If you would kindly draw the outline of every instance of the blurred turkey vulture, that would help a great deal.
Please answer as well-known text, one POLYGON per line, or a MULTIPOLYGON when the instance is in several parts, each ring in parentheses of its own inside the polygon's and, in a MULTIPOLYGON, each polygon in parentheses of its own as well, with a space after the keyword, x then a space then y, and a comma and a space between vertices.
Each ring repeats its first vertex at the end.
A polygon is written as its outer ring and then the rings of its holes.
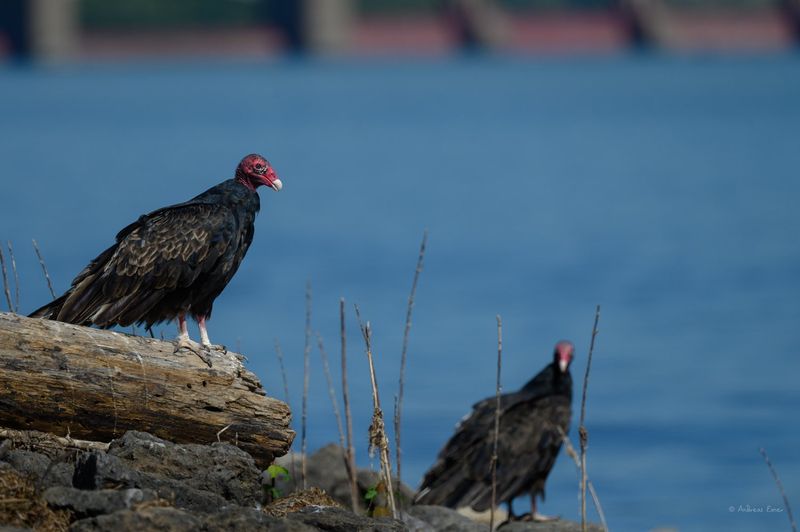
POLYGON ((117 325, 145 324, 148 329, 158 323, 177 318, 180 330, 176 348, 185 347, 194 351, 210 365, 209 359, 202 354, 197 343, 190 340, 185 315, 190 315, 198 322, 202 346, 206 352, 211 348, 206 326, 214 301, 235 274, 253 239, 255 217, 260 208, 260 201, 256 189, 262 184, 281 191, 282 183, 267 160, 256 153, 243 157, 236 170, 235 177, 219 184, 186 202, 161 208, 143 216, 117 233, 116 243, 104 251, 79 273, 66 293, 32 313, 30 317, 41 317, 70 323, 108 328, 117 325))
MULTIPOLYGON (((544 497, 544 485, 562 444, 559 427, 566 433, 569 428, 571 415, 572 381, 569 369, 575 348, 569 341, 561 341, 555 346, 553 361, 517 392, 501 395, 501 407, 498 446, 497 477, 497 503, 506 502, 509 510, 509 519, 513 519, 512 499, 528 493, 531 500, 531 520, 544 520, 549 519, 536 512, 536 496, 544 497)), ((469 506, 478 511, 485 511, 491 507, 491 459, 493 451, 496 397, 492 396, 475 404, 472 412, 459 423, 454 434, 440 452, 435 464, 425 475, 415 503, 441 505, 453 508, 469 506)))

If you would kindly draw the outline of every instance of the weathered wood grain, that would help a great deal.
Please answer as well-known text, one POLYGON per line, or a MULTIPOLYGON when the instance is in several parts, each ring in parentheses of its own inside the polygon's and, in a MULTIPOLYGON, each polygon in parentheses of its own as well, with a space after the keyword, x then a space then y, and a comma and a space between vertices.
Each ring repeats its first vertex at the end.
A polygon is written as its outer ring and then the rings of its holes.
POLYGON ((0 312, 0 427, 23 430, 38 430, 63 436, 105 442, 122 435, 126 430, 141 430, 178 443, 210 443, 219 439, 239 445, 263 465, 288 451, 294 436, 289 426, 291 411, 285 403, 267 396, 259 380, 232 354, 214 356, 210 369, 196 354, 183 350, 173 354, 174 345, 168 342, 40 319, 32 319, 0 312))

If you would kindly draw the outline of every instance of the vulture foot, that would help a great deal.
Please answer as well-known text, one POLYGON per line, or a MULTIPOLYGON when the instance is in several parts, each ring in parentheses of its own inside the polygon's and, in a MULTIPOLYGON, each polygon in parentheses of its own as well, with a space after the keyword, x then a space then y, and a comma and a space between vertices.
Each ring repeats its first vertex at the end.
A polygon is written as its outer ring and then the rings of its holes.
POLYGON ((174 352, 176 353, 182 349, 186 349, 194 353, 210 367, 212 367, 211 355, 212 353, 211 346, 206 346, 191 340, 188 336, 179 335, 175 343, 175 348, 174 352))
POLYGON ((533 514, 527 513, 523 515, 518 518, 519 521, 534 522, 549 522, 559 520, 561 516, 550 516, 534 512, 533 514))
POLYGON ((223 354, 228 354, 228 350, 226 346, 221 344, 203 344, 203 347, 208 350, 219 352, 223 354))

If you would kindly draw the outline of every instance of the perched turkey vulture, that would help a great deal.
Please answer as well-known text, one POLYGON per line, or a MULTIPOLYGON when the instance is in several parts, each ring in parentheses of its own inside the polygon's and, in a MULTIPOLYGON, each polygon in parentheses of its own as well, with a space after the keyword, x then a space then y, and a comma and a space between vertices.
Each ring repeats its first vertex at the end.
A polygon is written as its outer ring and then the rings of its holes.
POLYGON ((185 347, 194 351, 210 365, 209 359, 200 353, 211 348, 206 326, 214 301, 235 274, 253 239, 255 217, 260 208, 260 201, 256 189, 262 184, 281 191, 282 183, 267 160, 259 154, 250 154, 241 160, 232 179, 226 180, 188 201, 159 209, 140 217, 117 234, 116 243, 104 251, 79 273, 66 293, 32 313, 30 317, 41 317, 70 323, 108 328, 117 325, 145 324, 147 328, 164 321, 178 319, 179 331, 176 348, 185 347), (202 346, 190 340, 186 322, 187 313, 198 322, 202 346))
MULTIPOLYGON (((568 369, 574 354, 574 345, 566 340, 556 343, 552 363, 547 366, 517 392, 501 395, 497 469, 497 502, 507 502, 510 519, 515 519, 511 505, 514 498, 526 494, 530 495, 531 509, 530 520, 548 520, 536 512, 536 496, 544 497, 544 485, 562 444, 561 430, 568 432, 571 415, 572 379, 568 369)), ((492 503, 491 459, 493 451, 496 397, 492 396, 474 404, 472 412, 459 423, 454 434, 440 452, 436 462, 425 475, 415 501, 420 504, 442 505, 453 508, 468 506, 477 511, 488 510, 492 503)))

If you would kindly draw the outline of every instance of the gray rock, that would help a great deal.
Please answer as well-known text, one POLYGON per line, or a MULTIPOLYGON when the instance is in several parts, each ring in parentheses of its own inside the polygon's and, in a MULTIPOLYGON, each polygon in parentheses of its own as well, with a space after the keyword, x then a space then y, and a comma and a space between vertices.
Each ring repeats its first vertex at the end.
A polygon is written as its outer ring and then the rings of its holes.
POLYGON ((286 520, 298 522, 311 526, 315 529, 331 532, 405 532, 409 529, 400 521, 386 518, 374 519, 357 515, 349 511, 333 507, 307 507, 286 517, 286 520))
POLYGON ((72 485, 72 481, 74 474, 74 463, 64 462, 60 462, 58 463, 54 463, 40 483, 41 488, 46 488, 56 486, 61 486, 68 487, 72 485))
POLYGON ((132 488, 116 490, 105 489, 101 490, 82 490, 70 487, 57 486, 48 489, 44 492, 43 497, 50 507, 61 509, 68 509, 75 513, 78 518, 90 517, 105 514, 109 514, 119 510, 130 509, 137 504, 158 498, 156 493, 151 490, 143 490, 136 488, 132 488))
MULTIPOLYGON (((347 472, 342 455, 342 448, 335 444, 329 444, 308 456, 306 480, 307 485, 321 488, 336 501, 347 508, 351 508, 351 498, 349 482, 347 472)), ((357 472, 357 482, 359 493, 359 503, 364 506, 364 496, 369 488, 374 487, 380 479, 380 473, 360 468, 357 472)), ((297 489, 299 481, 300 457, 294 456, 297 473, 297 478, 293 478, 288 481, 277 481, 276 486, 284 494, 289 493, 297 489)), ((394 478, 396 499, 400 508, 408 507, 413 499, 414 491, 404 484, 398 492, 396 488, 396 480, 394 478)), ((276 460, 278 464, 287 469, 291 475, 292 470, 291 463, 293 457, 289 454, 276 460)))
POLYGON ((141 475, 130 467, 120 458, 98 451, 91 451, 81 455, 76 462, 72 482, 74 487, 85 490, 91 490, 123 487, 128 488, 141 487, 141 475))
POLYGON ((42 454, 31 451, 19 449, 13 449, 6 452, 3 461, 7 462, 13 468, 17 471, 36 479, 41 479, 51 462, 49 458, 42 454))
POLYGON ((214 493, 203 490, 192 488, 179 481, 171 480, 163 480, 147 476, 144 476, 144 480, 141 487, 155 490, 160 497, 167 500, 176 507, 201 513, 214 512, 220 508, 228 504, 225 499, 214 493))
POLYGON ((17 471, 35 479, 38 486, 45 488, 53 486, 70 486, 74 467, 71 463, 53 461, 44 454, 22 449, 5 450, 3 461, 7 463, 17 471))
MULTIPOLYGON (((505 524, 498 528, 499 531, 506 532, 581 532, 581 523, 562 519, 557 520, 544 522, 516 521, 505 524)), ((587 529, 591 532, 603 532, 602 526, 592 523, 587 523, 587 529)))
POLYGON ((432 532, 434 529, 430 523, 423 521, 409 513, 401 510, 398 518, 403 522, 409 532, 432 532))
POLYGON ((5 439, 0 445, 0 460, 4 460, 7 453, 13 449, 13 442, 9 439, 5 439))
POLYGON ((432 530, 438 532, 485 532, 487 527, 472 520, 452 509, 440 506, 420 505, 409 508, 408 513, 420 520, 428 524, 428 530, 432 530))
POLYGON ((248 531, 264 530, 272 532, 313 532, 317 529, 298 521, 269 517, 259 510, 237 507, 228 507, 215 514, 208 515, 203 522, 203 530, 210 532, 215 531, 248 531))
POLYGON ((235 446, 224 443, 214 443, 210 445, 186 444, 175 444, 146 433, 129 431, 122 437, 111 442, 108 454, 124 460, 131 464, 135 463, 136 470, 159 478, 179 481, 192 488, 213 493, 235 504, 246 506, 253 506, 260 497, 260 472, 251 456, 235 446))
POLYGON ((147 507, 135 511, 131 510, 118 511, 111 514, 88 518, 76 521, 70 527, 70 532, 101 532, 136 531, 157 530, 167 532, 193 532, 201 529, 201 522, 198 518, 183 510, 167 507, 147 507))
POLYGON ((74 487, 86 490, 129 488, 150 489, 179 508, 200 512, 210 512, 228 504, 224 498, 212 492, 192 487, 189 482, 162 478, 152 474, 137 471, 132 468, 138 466, 138 462, 128 463, 119 457, 101 452, 93 451, 80 456, 76 464, 73 480, 74 487))

